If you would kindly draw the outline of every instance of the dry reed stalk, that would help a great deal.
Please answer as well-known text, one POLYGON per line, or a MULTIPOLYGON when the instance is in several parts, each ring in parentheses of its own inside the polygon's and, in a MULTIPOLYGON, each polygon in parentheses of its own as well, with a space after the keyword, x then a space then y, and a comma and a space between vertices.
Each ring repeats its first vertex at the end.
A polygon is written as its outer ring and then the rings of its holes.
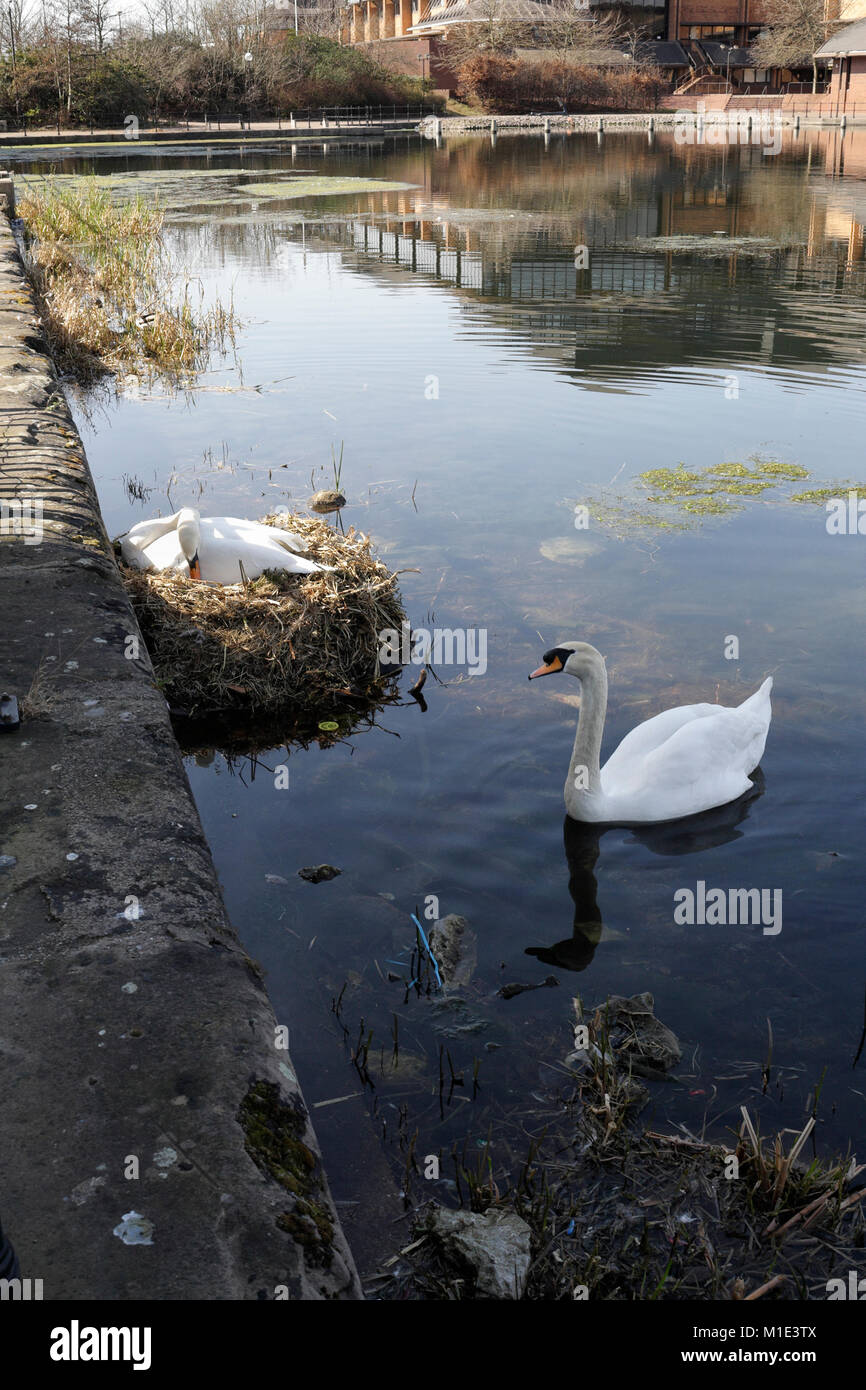
POLYGON ((204 367, 212 345, 222 349, 233 340, 237 322, 233 309, 217 303, 209 309, 192 304, 188 282, 180 296, 173 294, 174 277, 162 244, 163 210, 140 200, 114 205, 107 191, 97 186, 58 190, 49 180, 28 186, 18 204, 27 246, 27 266, 48 341, 61 371, 87 383, 109 372, 131 371, 179 377, 204 367))

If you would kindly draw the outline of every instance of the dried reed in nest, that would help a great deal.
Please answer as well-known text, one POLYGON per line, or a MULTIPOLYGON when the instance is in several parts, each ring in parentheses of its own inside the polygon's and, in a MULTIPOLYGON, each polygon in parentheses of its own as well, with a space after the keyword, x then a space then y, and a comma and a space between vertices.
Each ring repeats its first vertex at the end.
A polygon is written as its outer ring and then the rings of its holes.
POLYGON ((378 663, 379 635, 384 629, 399 628, 405 616, 395 574, 373 556, 369 538, 350 529, 346 535, 337 534, 323 519, 282 514, 263 517, 264 523, 294 529, 307 540, 309 557, 335 567, 333 571, 300 576, 273 570, 246 584, 219 586, 196 582, 175 574, 121 568, 160 686, 174 710, 199 718, 240 710, 257 717, 288 710, 325 719, 348 697, 374 703, 382 699, 388 678, 380 673, 378 663))

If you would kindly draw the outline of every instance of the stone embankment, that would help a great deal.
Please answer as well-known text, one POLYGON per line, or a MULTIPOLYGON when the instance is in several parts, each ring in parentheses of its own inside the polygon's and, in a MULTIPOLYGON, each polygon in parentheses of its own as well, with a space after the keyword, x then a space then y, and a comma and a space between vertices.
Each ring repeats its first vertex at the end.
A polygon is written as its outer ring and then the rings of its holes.
POLYGON ((357 1273, 336 1214, 301 1091, 257 965, 245 953, 229 920, 169 719, 115 564, 80 438, 52 366, 8 218, 0 216, 0 691, 19 700, 22 718, 0 727, 0 1214, 25 1278, 42 1280, 45 1299, 353 1299, 361 1297, 357 1273))
POLYGON ((844 118, 762 105, 757 98, 752 107, 744 97, 735 105, 719 109, 697 97, 690 108, 644 113, 495 115, 479 113, 470 116, 428 117, 417 126, 420 133, 429 138, 454 136, 466 133, 493 133, 500 135, 527 133, 612 133, 628 131, 663 132, 690 125, 711 127, 716 124, 746 127, 751 119, 756 128, 769 124, 777 128, 839 124, 844 118))
POLYGON ((582 131, 646 130, 656 128, 672 128, 675 123, 676 112, 664 112, 648 115, 635 113, 548 115, 492 115, 480 113, 472 115, 440 118, 433 116, 425 118, 418 127, 425 136, 450 135, 472 132, 518 133, 525 131, 549 131, 558 133, 582 131))

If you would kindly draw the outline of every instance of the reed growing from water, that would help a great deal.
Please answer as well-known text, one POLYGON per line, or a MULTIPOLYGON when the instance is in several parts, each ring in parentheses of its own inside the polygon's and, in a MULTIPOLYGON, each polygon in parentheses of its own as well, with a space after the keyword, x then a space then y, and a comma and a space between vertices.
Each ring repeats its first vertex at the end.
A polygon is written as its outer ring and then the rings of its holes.
POLYGON ((112 202, 109 191, 95 183, 61 188, 47 180, 29 182, 18 203, 25 247, 25 259, 48 342, 60 372, 86 384, 110 373, 163 377, 175 383, 205 366, 211 351, 233 345, 237 321, 234 310, 217 301, 207 305, 172 264, 163 240, 164 210, 139 198, 118 204, 112 202))

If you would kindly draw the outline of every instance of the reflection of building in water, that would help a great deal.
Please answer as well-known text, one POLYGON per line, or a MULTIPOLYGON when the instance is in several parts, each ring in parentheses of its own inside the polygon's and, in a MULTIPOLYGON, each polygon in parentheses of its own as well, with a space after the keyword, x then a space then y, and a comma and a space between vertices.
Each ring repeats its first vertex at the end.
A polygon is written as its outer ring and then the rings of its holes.
POLYGON ((616 379, 619 389, 677 365, 713 366, 726 372, 735 363, 785 364, 790 371, 821 372, 836 364, 866 362, 866 193, 826 178, 823 163, 833 166, 832 132, 821 132, 806 162, 798 149, 794 167, 803 174, 787 192, 786 222, 766 190, 766 164, 747 150, 738 151, 737 177, 726 177, 722 159, 708 151, 689 152, 677 165, 657 165, 654 177, 636 178, 615 197, 597 197, 569 213, 451 206, 434 181, 416 193, 392 193, 352 218, 307 225, 305 238, 343 247, 356 267, 392 280, 414 275, 438 281, 465 300, 468 309, 521 338, 530 352, 589 379, 616 379), (708 236, 721 232, 717 255, 688 254, 649 244, 655 237, 708 236), (775 237, 783 243, 758 259, 724 243, 728 237, 775 237), (838 295, 846 296, 844 316, 838 313, 838 295))

